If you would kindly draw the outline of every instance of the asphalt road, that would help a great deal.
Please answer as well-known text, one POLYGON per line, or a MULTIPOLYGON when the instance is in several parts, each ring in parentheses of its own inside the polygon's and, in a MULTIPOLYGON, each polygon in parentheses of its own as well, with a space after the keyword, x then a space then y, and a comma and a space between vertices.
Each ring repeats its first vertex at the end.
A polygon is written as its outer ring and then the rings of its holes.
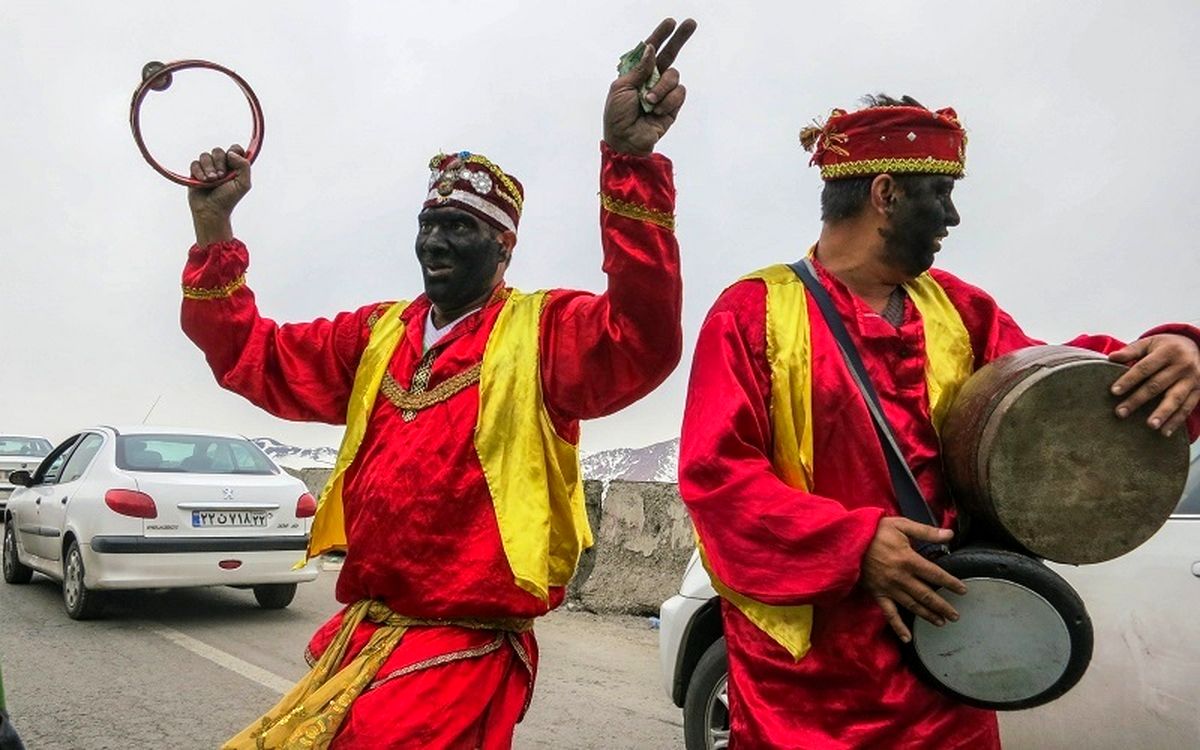
MULTIPOLYGON (((208 589, 117 593, 102 620, 74 622, 64 614, 59 585, 38 575, 25 587, 0 583, 0 656, 10 713, 30 750, 98 750, 140 748, 215 748, 270 707, 289 684, 307 671, 301 653, 312 631, 338 607, 332 595, 337 572, 324 572, 318 580, 301 586, 293 605, 282 611, 261 611, 248 590, 208 589)), ((532 707, 516 734, 515 747, 578 750, 594 748, 682 748, 681 716, 659 687, 656 634, 642 618, 603 617, 577 612, 556 612, 538 622, 542 663, 532 707)))

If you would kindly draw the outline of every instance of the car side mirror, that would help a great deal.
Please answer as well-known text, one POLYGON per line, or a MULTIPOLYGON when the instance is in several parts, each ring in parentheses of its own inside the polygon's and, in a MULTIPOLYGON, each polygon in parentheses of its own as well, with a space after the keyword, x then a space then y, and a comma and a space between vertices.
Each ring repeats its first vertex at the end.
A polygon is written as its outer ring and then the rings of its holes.
POLYGON ((33 482, 33 478, 30 472, 26 470, 19 470, 9 473, 8 482, 16 486, 27 487, 32 486, 33 482))

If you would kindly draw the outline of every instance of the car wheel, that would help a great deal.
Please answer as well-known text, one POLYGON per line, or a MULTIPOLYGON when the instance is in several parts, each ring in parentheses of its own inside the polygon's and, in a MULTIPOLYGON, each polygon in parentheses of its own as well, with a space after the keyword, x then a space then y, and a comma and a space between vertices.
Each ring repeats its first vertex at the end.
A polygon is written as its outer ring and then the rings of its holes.
POLYGON ((253 593, 260 607, 267 609, 284 609, 293 601, 297 588, 297 584, 291 584, 268 584, 253 586, 253 593))
POLYGON ((31 580, 33 573, 32 569, 22 564, 19 560, 17 552, 15 534, 11 518, 5 525, 5 530, 3 538, 2 563, 3 575, 5 581, 10 584, 26 584, 31 580))
POLYGON ((64 563, 63 578, 63 594, 65 607, 70 618, 77 620, 92 619, 100 613, 103 605, 103 593, 87 588, 85 581, 85 571, 82 556, 78 542, 73 540, 68 548, 64 563))
POLYGON ((729 717, 727 652, 725 638, 720 638, 709 647, 698 661, 690 680, 683 708, 685 747, 689 750, 721 750, 729 747, 730 728, 729 717))

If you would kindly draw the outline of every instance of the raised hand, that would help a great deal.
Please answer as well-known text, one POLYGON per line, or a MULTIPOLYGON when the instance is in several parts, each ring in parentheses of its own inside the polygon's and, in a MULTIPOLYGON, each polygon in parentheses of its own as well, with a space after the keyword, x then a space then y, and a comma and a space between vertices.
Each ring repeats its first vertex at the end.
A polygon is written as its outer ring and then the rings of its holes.
POLYGON ((1200 401, 1200 349, 1190 337, 1174 334, 1159 334, 1140 339, 1108 356, 1110 360, 1123 364, 1133 364, 1114 384, 1111 391, 1118 396, 1128 396, 1115 409, 1121 419, 1131 414, 1144 404, 1161 395, 1161 400, 1147 420, 1148 426, 1169 436, 1182 425, 1200 401))
POLYGON ((233 209, 251 188, 251 165, 242 146, 234 144, 227 151, 218 147, 209 152, 202 153, 191 165, 190 172, 194 179, 213 183, 212 187, 189 188, 188 199, 192 214, 198 244, 202 247, 212 243, 232 239, 231 216, 233 209), (230 171, 236 171, 235 177, 225 182, 217 183, 230 171))
POLYGON ((644 42, 641 58, 633 69, 618 77, 610 87, 604 110, 604 140, 612 148, 621 152, 644 156, 652 153, 656 144, 673 124, 686 96, 686 89, 679 82, 679 72, 671 66, 680 50, 694 32, 698 24, 690 18, 677 26, 673 18, 663 20, 644 42), (656 69, 661 75, 645 94, 645 102, 653 108, 648 112, 643 108, 641 87, 650 80, 656 69))
POLYGON ((935 588, 945 588, 961 595, 967 591, 962 582, 912 549, 910 539, 936 543, 947 543, 953 535, 951 531, 921 524, 903 517, 885 517, 880 522, 875 536, 864 555, 861 573, 861 583, 881 607, 889 624, 903 642, 909 642, 912 636, 900 615, 898 606, 909 610, 918 616, 938 626, 958 619, 958 614, 948 602, 936 593, 935 588))

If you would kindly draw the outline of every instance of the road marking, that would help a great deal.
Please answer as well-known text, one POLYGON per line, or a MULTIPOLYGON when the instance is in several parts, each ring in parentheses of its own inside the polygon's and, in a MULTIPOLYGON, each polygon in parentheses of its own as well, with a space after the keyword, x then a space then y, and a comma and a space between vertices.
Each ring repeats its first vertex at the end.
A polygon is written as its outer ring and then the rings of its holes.
POLYGON ((150 627, 150 631, 193 653, 282 695, 290 691, 295 683, 226 652, 211 646, 174 629, 159 625, 150 627))

